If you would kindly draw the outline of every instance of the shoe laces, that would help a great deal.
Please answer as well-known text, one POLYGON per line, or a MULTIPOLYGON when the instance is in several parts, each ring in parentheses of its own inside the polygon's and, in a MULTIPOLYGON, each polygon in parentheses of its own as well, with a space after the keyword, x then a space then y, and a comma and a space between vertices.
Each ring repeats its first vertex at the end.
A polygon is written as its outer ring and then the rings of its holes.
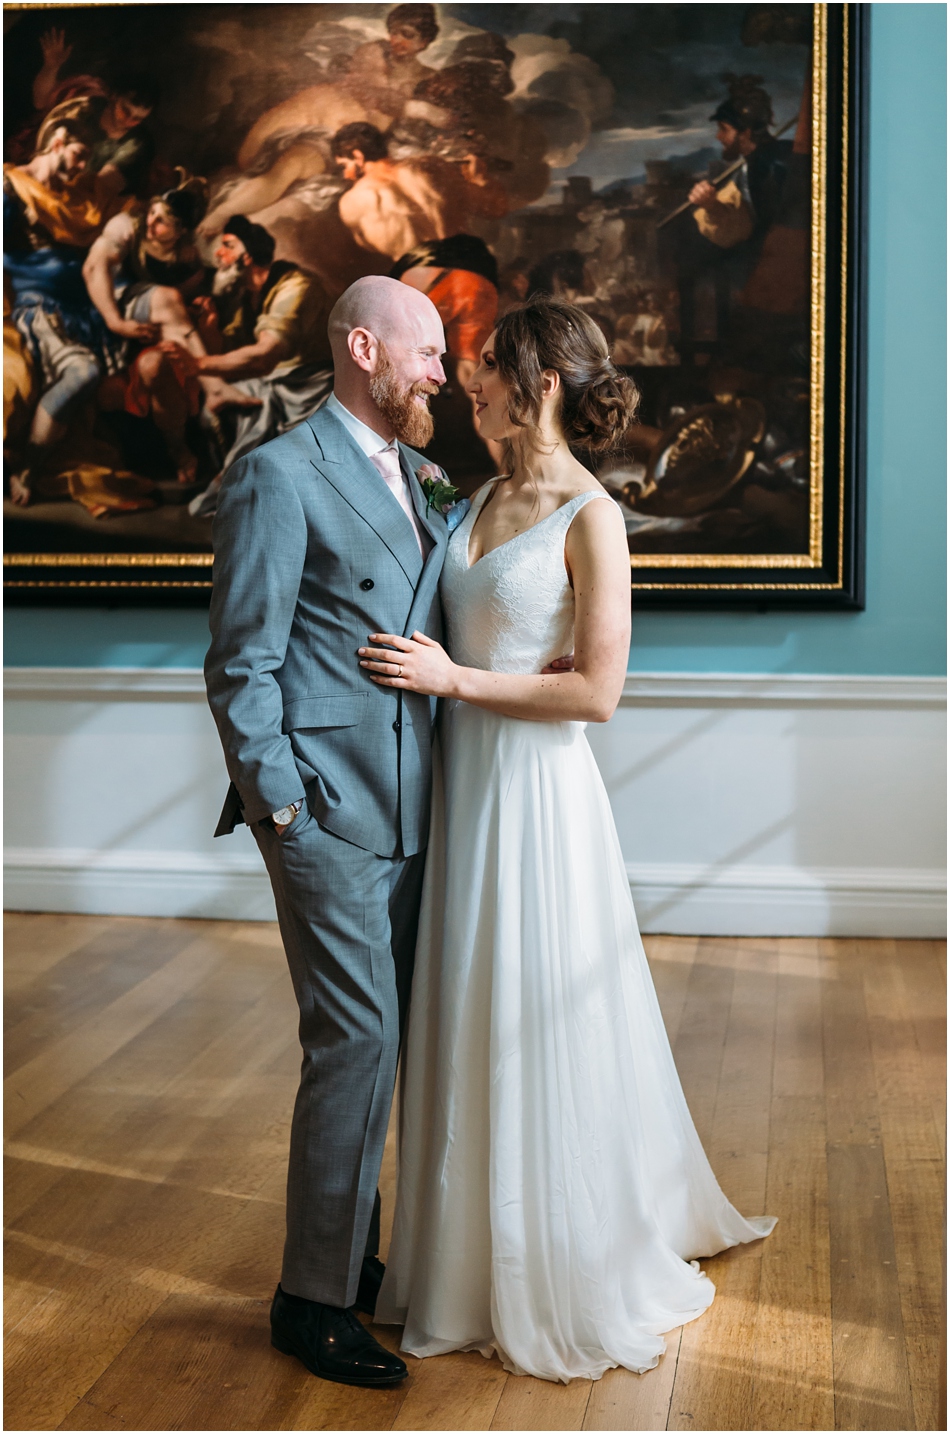
POLYGON ((351 1330, 361 1335, 366 1336, 367 1332, 355 1313, 351 1308, 345 1308, 342 1312, 348 1323, 351 1330))

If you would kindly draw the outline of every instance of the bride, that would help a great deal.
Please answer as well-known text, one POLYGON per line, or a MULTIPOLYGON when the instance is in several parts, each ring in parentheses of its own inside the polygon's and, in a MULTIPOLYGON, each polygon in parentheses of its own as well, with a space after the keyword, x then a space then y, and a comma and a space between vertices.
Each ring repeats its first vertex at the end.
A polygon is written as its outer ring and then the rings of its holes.
POLYGON ((721 1192, 700 1144, 683 1095, 644 954, 610 806, 583 728, 610 719, 623 689, 630 635, 629 560, 621 512, 568 445, 615 446, 632 417, 637 392, 612 366, 601 331, 583 311, 566 303, 538 299, 504 317, 487 341, 471 383, 481 437, 509 445, 511 474, 485 484, 451 539, 441 581, 450 653, 425 636, 373 635, 360 657, 376 682, 442 697, 442 784, 436 788, 404 1066, 397 1205, 389 1262, 378 1300, 376 1321, 405 1324, 401 1349, 422 1358, 458 1349, 497 1353, 509 1371, 554 1380, 596 1378, 617 1365, 642 1372, 658 1364, 663 1333, 702 1314, 715 1295, 696 1259, 769 1234, 773 1219, 742 1217, 721 1192), (574 650, 574 671, 540 675, 556 655, 574 650))

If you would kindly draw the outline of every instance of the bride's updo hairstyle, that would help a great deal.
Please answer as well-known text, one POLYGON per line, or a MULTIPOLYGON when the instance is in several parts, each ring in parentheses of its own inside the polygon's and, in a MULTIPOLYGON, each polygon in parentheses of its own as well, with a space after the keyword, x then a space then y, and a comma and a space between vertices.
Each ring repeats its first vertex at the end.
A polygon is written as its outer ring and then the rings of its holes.
POLYGON ((560 421, 568 442, 599 453, 618 446, 633 418, 640 398, 635 384, 613 366, 602 330, 580 307, 552 298, 538 296, 499 319, 495 332, 494 354, 496 366, 507 388, 510 419, 519 427, 538 426, 542 410, 542 376, 545 370, 557 371, 561 385, 560 421))

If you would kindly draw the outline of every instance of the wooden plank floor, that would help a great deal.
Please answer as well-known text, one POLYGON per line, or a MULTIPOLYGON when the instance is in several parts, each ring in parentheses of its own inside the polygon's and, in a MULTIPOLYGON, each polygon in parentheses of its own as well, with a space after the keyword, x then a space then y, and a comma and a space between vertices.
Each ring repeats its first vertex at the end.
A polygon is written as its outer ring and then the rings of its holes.
MULTIPOLYGON (((659 1368, 642 1377, 620 1370, 565 1386, 506 1375, 499 1363, 471 1353, 415 1362, 403 1387, 374 1393, 321 1382, 268 1346, 267 1312, 280 1260, 288 1125, 297 1072, 296 1011, 275 927, 260 924, 12 914, 6 918, 6 1428, 93 1430, 663 1430, 905 1430, 946 1428, 939 1409, 944 1073, 944 946, 935 942, 647 938, 648 951, 688 1100, 725 1193, 746 1213, 780 1217, 772 1238, 704 1261, 719 1294, 706 1316, 670 1334, 659 1368)), ((391 1133, 382 1183, 389 1213, 394 1170, 391 1133)))

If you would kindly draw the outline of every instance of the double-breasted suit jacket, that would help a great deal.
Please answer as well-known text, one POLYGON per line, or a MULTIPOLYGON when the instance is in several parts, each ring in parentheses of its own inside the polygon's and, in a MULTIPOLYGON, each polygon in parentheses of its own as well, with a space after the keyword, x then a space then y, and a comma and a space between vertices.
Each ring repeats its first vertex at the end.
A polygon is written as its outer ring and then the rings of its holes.
POLYGON ((251 824, 305 795, 313 814, 326 829, 378 855, 413 854, 426 846, 435 699, 375 685, 358 663, 357 650, 374 631, 408 635, 416 628, 441 641, 442 620, 437 588, 447 539, 445 518, 430 510, 414 471, 425 461, 420 453, 399 445, 417 516, 432 545, 424 560, 410 523, 372 464, 336 417, 322 409, 305 423, 240 460, 227 474, 215 523, 215 574, 211 613, 212 641, 205 667, 209 702, 217 722, 232 783, 216 834, 228 833, 241 820, 251 824))

